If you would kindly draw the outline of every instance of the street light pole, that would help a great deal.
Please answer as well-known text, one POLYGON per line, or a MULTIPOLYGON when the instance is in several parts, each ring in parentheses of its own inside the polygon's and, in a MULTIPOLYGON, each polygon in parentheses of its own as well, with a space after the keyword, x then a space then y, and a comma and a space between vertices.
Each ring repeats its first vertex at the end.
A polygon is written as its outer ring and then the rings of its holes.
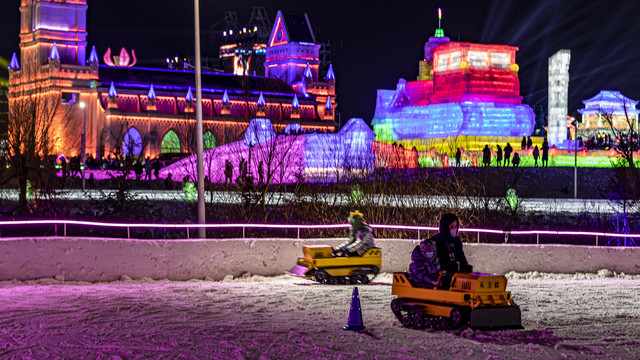
MULTIPOLYGON (((197 162, 197 182, 198 204, 198 223, 202 225, 205 223, 204 185, 203 158, 203 127, 202 120, 203 116, 202 111, 202 94, 201 71, 200 35, 199 6, 199 0, 194 0, 195 43, 195 54, 196 86, 196 128, 197 162)), ((206 238, 206 229, 200 226, 198 233, 199 238, 206 238)))
POLYGON ((83 129, 81 142, 82 161, 82 166, 81 170, 82 176, 82 189, 85 190, 85 179, 86 157, 86 105, 84 102, 80 102, 80 106, 83 110, 83 129))
POLYGON ((578 139, 577 132, 577 120, 573 119, 572 124, 574 127, 574 154, 575 158, 574 163, 574 199, 577 199, 577 147, 578 149, 577 144, 578 139))

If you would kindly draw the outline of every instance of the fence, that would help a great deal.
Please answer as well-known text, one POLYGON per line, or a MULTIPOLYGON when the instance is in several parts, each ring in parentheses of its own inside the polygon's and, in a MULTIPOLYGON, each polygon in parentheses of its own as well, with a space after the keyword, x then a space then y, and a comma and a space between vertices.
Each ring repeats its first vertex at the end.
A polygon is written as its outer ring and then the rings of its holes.
MULTIPOLYGON (((296 235, 295 239, 302 239, 305 231, 314 230, 322 230, 343 229, 350 228, 349 224, 230 224, 185 224, 175 223, 171 224, 163 223, 117 223, 76 220, 26 220, 22 221, 0 221, 0 239, 3 235, 3 229, 13 229, 12 233, 19 232, 18 237, 11 233, 11 238, 40 237, 53 235, 67 237, 69 228, 76 229, 80 227, 97 229, 105 228, 126 230, 126 239, 138 239, 137 237, 131 238, 131 229, 173 229, 184 232, 186 239, 192 239, 191 230, 200 228, 213 229, 233 229, 242 230, 242 238, 247 238, 247 229, 260 229, 274 232, 278 230, 293 230, 296 235), (46 232, 39 235, 25 235, 30 228, 48 226, 53 228, 51 233, 46 232)), ((608 244, 602 243, 601 239, 621 238, 631 239, 630 245, 635 246, 635 239, 640 238, 640 234, 627 234, 604 232, 542 230, 509 230, 474 228, 461 228, 460 232, 465 235, 465 241, 481 243, 481 235, 485 236, 485 242, 496 243, 495 238, 504 239, 504 243, 508 243, 512 239, 519 236, 536 237, 535 244, 541 244, 540 236, 553 237, 589 238, 589 245, 599 246, 608 244), (487 236, 493 236, 494 241, 486 241, 487 236)), ((420 239, 424 236, 428 237, 438 231, 437 227, 397 225, 370 224, 371 228, 385 230, 395 230, 413 233, 417 235, 414 239, 420 239)), ((160 239, 160 237, 153 237, 153 232, 151 237, 145 237, 145 239, 160 239)), ((115 236, 106 237, 103 232, 101 237, 107 239, 115 236)), ((568 243, 564 242, 545 242, 548 243, 568 243)))

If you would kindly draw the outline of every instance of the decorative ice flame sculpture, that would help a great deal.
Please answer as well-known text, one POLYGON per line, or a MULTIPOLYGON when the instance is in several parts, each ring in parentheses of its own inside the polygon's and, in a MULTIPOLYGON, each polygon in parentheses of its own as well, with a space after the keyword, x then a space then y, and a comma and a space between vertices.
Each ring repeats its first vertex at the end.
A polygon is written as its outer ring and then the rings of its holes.
POLYGON ((137 63, 137 59, 135 53, 135 52, 132 48, 131 53, 133 60, 131 62, 131 58, 125 48, 123 47, 120 52, 119 56, 113 56, 112 58, 111 52, 111 48, 108 49, 103 58, 105 64, 109 66, 126 67, 132 67, 137 63))

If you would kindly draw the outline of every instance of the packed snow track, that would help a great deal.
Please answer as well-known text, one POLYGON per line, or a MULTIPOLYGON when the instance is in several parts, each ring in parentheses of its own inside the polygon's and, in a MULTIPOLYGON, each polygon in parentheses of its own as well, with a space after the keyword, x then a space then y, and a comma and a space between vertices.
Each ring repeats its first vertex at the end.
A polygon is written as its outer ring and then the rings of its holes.
POLYGON ((626 276, 602 270, 599 274, 584 275, 508 274, 508 288, 522 310, 523 330, 480 331, 465 328, 454 331, 415 330, 402 327, 391 311, 391 275, 382 273, 370 285, 358 285, 365 331, 355 332, 341 330, 347 321, 353 285, 323 285, 290 276, 230 278, 218 282, 197 280, 181 282, 124 279, 113 283, 66 283, 52 278, 29 282, 0 282, 0 358, 98 358, 121 359, 150 358, 211 359, 487 359, 558 359, 563 358, 640 359, 640 276, 626 276))

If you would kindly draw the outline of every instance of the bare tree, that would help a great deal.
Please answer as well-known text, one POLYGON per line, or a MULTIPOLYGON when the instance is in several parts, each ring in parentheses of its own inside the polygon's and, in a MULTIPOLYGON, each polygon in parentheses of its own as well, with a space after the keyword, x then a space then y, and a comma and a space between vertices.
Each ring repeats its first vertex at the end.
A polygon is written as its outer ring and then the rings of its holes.
MULTIPOLYGON (((6 137, 8 114, 8 102, 6 97, 8 90, 9 82, 7 70, 9 65, 9 61, 1 56, 0 59, 0 144, 6 142, 6 137)), ((0 154, 0 156, 4 156, 7 154, 0 154)))
POLYGON ((622 116, 617 116, 613 110, 604 109, 600 109, 599 112, 603 121, 613 135, 613 138, 619 141, 618 145, 613 147, 614 151, 622 158, 626 160, 629 168, 635 169, 635 164, 633 158, 633 151, 638 148, 637 140, 637 134, 638 127, 637 118, 628 113, 628 104, 625 97, 624 99, 622 116))
MULTIPOLYGON (((76 105, 63 105, 61 101, 61 91, 55 88, 46 88, 26 89, 21 86, 11 89, 8 113, 6 150, 10 157, 11 175, 17 179, 19 191, 18 214, 25 217, 29 212, 27 197, 27 186, 29 182, 34 189, 49 190, 50 180, 56 175, 51 171, 45 171, 48 169, 53 170, 53 162, 50 157, 63 148, 62 140, 70 138, 68 134, 76 105)), ((71 148, 76 144, 64 144, 65 148, 71 148)))

